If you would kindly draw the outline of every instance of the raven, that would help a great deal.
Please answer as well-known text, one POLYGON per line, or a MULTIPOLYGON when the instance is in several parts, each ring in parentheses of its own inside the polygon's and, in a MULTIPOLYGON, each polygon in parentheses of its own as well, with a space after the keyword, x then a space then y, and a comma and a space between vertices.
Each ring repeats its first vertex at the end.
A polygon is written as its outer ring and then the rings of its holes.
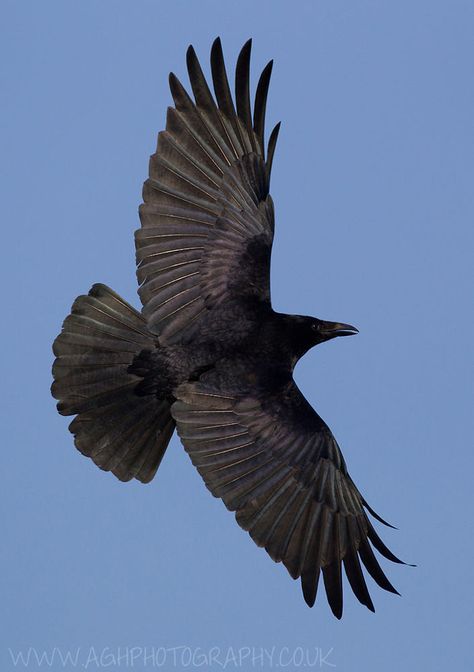
POLYGON ((243 46, 236 63, 234 99, 231 94, 219 37, 211 49, 212 95, 192 45, 187 52, 187 65, 194 101, 173 73, 168 77, 174 105, 167 110, 166 130, 159 132, 156 152, 151 157, 140 210, 141 227, 135 235, 141 314, 104 284, 94 284, 87 296, 78 296, 55 341, 52 395, 59 400, 58 413, 76 416, 69 427, 79 451, 124 482, 134 478, 146 483, 153 479, 175 428, 210 492, 236 513, 237 522, 277 562, 283 562, 292 578, 301 578, 304 599, 310 607, 314 604, 321 571, 329 604, 336 618, 342 617, 342 564, 352 590, 361 603, 375 611, 362 570, 362 564, 381 588, 396 593, 377 561, 372 546, 390 561, 402 563, 381 541, 366 512, 388 526, 369 506, 351 479, 335 437, 300 392, 293 379, 294 364, 312 347, 329 339, 358 333, 353 326, 309 317, 281 314, 272 309, 270 297, 270 260, 274 229, 274 209, 268 186, 280 124, 276 124, 265 147, 264 124, 272 61, 265 67, 258 82, 252 114, 249 90, 251 39, 243 46))

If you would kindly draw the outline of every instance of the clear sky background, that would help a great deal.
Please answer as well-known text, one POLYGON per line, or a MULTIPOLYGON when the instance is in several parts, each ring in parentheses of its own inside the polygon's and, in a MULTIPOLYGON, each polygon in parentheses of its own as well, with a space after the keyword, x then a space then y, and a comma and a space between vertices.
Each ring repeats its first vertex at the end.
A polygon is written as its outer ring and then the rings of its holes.
MULTIPOLYGON (((468 288, 472 255, 474 132, 474 4, 468 0, 321 0, 288 2, 119 0, 41 1, 3 0, 1 16, 1 196, 3 253, 2 402, 1 494, 7 513, 2 526, 1 670, 17 669, 9 651, 80 651, 78 666, 84 666, 92 646, 98 657, 107 646, 116 656, 119 647, 221 649, 221 663, 230 648, 245 659, 225 669, 271 669, 245 657, 246 648, 288 649, 288 657, 272 661, 297 670, 296 647, 327 656, 321 668, 354 671, 469 670, 472 664, 473 586, 472 481, 472 412, 469 395, 473 323, 468 288), (141 188, 170 97, 166 80, 170 69, 185 80, 185 49, 193 42, 206 70, 211 42, 220 34, 231 67, 244 40, 253 36, 252 81, 271 57, 275 59, 267 122, 283 121, 271 182, 278 223, 272 263, 272 290, 275 309, 356 324, 361 335, 314 348, 300 363, 295 376, 303 392, 334 431, 356 483, 372 506, 400 530, 377 529, 394 552, 418 568, 382 564, 403 597, 384 593, 369 579, 377 614, 362 608, 346 585, 343 621, 333 619, 322 590, 312 611, 305 605, 298 585, 242 532, 220 501, 212 498, 175 437, 152 484, 123 484, 79 454, 50 394, 51 345, 75 297, 100 280, 137 305, 133 239, 141 188)), ((87 668, 124 669, 127 661, 102 658, 87 668)), ((175 664, 170 653, 163 669, 198 669, 179 655, 175 664)), ((151 662, 137 656, 134 669, 153 669, 151 662)), ((58 658, 47 669, 63 669, 58 658)), ((40 669, 32 656, 27 669, 40 669)))

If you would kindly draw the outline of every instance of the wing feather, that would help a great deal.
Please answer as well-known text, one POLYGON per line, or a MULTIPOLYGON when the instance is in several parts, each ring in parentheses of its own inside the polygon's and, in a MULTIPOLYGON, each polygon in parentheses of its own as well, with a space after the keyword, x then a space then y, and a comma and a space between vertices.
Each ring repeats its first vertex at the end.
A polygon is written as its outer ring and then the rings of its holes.
POLYGON ((236 89, 235 93, 237 105, 237 113, 247 131, 247 137, 250 139, 251 145, 250 151, 257 152, 259 151, 252 126, 252 117, 250 99, 250 60, 252 40, 251 39, 246 42, 241 51, 238 58, 236 67, 235 84, 236 89))
POLYGON ((265 155, 264 137, 265 119, 266 107, 271 74, 273 66, 273 61, 270 61, 261 73, 258 84, 255 98, 254 117, 253 126, 255 134, 260 142, 260 146, 261 156, 265 155))

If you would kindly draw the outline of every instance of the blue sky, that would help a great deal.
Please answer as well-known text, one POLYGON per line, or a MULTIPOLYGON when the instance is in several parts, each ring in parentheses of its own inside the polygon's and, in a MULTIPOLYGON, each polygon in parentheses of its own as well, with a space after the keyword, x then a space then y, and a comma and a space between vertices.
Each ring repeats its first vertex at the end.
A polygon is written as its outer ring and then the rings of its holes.
MULTIPOLYGON (((474 5, 469 1, 341 0, 279 2, 151 1, 3 1, 1 32, 1 201, 4 243, 3 250, 2 498, 7 511, 2 540, 2 670, 25 668, 11 657, 21 651, 76 653, 82 669, 120 669, 135 646, 134 669, 206 669, 180 655, 146 661, 137 649, 166 650, 181 646, 207 653, 218 648, 221 664, 230 654, 226 669, 298 669, 297 648, 323 658, 315 667, 342 670, 468 670, 472 627, 472 419, 469 370, 473 324, 468 293, 472 256, 474 120, 473 58, 474 5), (321 590, 315 609, 306 608, 299 586, 242 532, 220 501, 212 498, 175 437, 151 486, 119 482, 79 455, 50 395, 51 344, 74 298, 98 281, 108 284, 137 306, 133 236, 148 161, 170 100, 166 77, 171 69, 185 81, 185 48, 192 42, 206 67, 210 44, 220 34, 229 66, 246 38, 253 37, 253 80, 270 57, 275 59, 267 122, 283 121, 271 182, 278 223, 272 263, 272 292, 275 309, 356 324, 361 335, 328 343, 310 352, 299 364, 295 376, 303 392, 334 431, 356 483, 372 506, 400 529, 380 531, 388 546, 417 569, 383 564, 402 598, 385 593, 370 583, 377 614, 362 608, 345 585, 345 615, 340 623, 333 618, 321 590), (274 661, 262 664, 258 651, 274 647, 274 661)), ((40 669, 32 653, 27 669, 40 669)), ((47 669, 64 669, 57 657, 47 669)))

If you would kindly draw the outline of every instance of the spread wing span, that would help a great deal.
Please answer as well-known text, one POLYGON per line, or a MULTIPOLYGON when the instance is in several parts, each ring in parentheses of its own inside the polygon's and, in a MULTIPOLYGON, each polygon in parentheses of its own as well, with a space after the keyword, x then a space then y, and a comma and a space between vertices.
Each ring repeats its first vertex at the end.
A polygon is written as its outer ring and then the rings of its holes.
POLYGON ((301 577, 303 594, 310 607, 314 604, 321 571, 329 604, 335 616, 340 619, 342 612, 342 565, 352 589, 359 601, 373 611, 373 605, 362 570, 363 565, 379 586, 390 592, 397 592, 388 580, 375 557, 371 544, 385 557, 395 562, 400 562, 382 542, 367 516, 365 508, 381 520, 368 506, 348 474, 341 452, 330 430, 305 399, 293 381, 277 393, 263 401, 259 397, 224 391, 206 374, 199 382, 186 384, 178 388, 179 399, 171 408, 181 440, 212 494, 222 499, 229 510, 235 511, 238 524, 249 532, 256 544, 265 548, 274 561, 283 563, 293 578, 301 577))
POLYGON ((264 301, 270 301, 269 268, 274 224, 273 207, 269 192, 269 181, 279 124, 272 131, 266 152, 264 137, 265 113, 272 61, 262 71, 257 88, 252 116, 249 89, 250 40, 245 44, 237 60, 235 79, 235 107, 228 83, 220 40, 216 39, 211 50, 211 67, 214 90, 213 97, 192 46, 187 51, 187 64, 194 100, 190 97, 174 74, 170 74, 170 86, 175 106, 168 108, 166 130, 159 133, 156 153, 150 158, 149 177, 143 187, 143 203, 140 208, 141 227, 136 233, 137 273, 144 316, 150 329, 159 336, 160 343, 188 342, 199 328, 200 319, 205 311, 212 309, 226 299, 253 295, 264 301))

